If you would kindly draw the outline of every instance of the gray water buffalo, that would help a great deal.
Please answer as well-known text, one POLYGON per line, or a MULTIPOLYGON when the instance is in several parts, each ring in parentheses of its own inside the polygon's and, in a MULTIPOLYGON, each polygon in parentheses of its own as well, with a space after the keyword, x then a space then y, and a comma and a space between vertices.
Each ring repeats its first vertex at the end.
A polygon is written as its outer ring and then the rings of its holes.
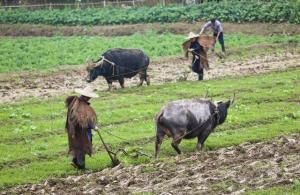
POLYGON ((230 101, 214 103, 212 101, 205 99, 194 99, 190 100, 181 100, 170 102, 162 108, 161 112, 158 113, 156 117, 156 132, 155 155, 157 158, 160 151, 160 146, 165 135, 173 138, 171 145, 179 155, 181 152, 178 146, 183 138, 185 139, 198 138, 197 149, 200 150, 203 148, 205 141, 209 135, 216 127, 224 122, 227 116, 227 112, 230 105, 234 100, 230 101))
POLYGON ((118 80, 122 88, 124 88, 124 78, 130 78, 134 76, 139 73, 140 77, 140 81, 139 86, 143 84, 145 80, 148 86, 150 84, 150 80, 147 74, 147 70, 149 63, 149 58, 142 50, 136 49, 123 49, 117 48, 115 49, 111 49, 102 54, 101 58, 96 61, 89 64, 87 68, 88 74, 87 82, 91 82, 95 80, 99 76, 103 76, 106 80, 108 84, 110 90, 112 87, 112 81, 118 80))

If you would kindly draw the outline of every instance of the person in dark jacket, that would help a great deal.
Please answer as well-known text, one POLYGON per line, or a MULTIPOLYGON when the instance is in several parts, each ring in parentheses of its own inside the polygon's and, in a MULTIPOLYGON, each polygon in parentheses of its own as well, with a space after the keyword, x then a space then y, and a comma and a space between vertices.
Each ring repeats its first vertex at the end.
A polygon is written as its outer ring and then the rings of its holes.
POLYGON ((202 65, 200 63, 200 53, 203 49, 203 48, 199 43, 198 41, 199 35, 195 34, 192 32, 190 32, 188 38, 189 40, 190 38, 191 43, 189 48, 188 51, 192 53, 193 57, 192 62, 192 70, 196 73, 198 74, 198 80, 203 80, 204 74, 202 65))
POLYGON ((98 130, 98 127, 96 125, 97 119, 96 114, 94 110, 90 105, 88 101, 92 98, 98 97, 98 95, 94 93, 87 89, 82 90, 78 89, 74 91, 82 95, 80 97, 74 96, 69 96, 65 102, 68 109, 67 115, 66 126, 66 130, 68 134, 69 148, 69 153, 72 157, 71 165, 78 169, 83 170, 85 169, 85 155, 87 154, 91 156, 92 152, 92 129, 98 130))

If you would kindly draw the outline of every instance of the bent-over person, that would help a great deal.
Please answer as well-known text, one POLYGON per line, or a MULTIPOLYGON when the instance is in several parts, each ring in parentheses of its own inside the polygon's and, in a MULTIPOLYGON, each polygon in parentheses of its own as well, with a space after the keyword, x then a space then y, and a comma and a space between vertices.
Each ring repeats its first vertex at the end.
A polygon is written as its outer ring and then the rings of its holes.
POLYGON ((218 40, 221 46, 222 50, 222 52, 226 53, 225 52, 225 47, 224 40, 223 29, 222 25, 220 21, 213 18, 209 22, 205 23, 201 30, 199 34, 201 35, 203 32, 204 31, 210 27, 213 29, 213 35, 215 38, 217 42, 218 40))
POLYGON ((92 153, 92 129, 98 129, 96 125, 97 119, 94 109, 90 106, 89 99, 98 97, 98 95, 92 92, 88 89, 82 90, 78 89, 74 91, 81 95, 80 97, 74 96, 70 96, 65 100, 66 106, 68 109, 67 113, 66 128, 67 134, 68 132, 69 151, 68 153, 72 155, 71 165, 78 169, 85 169, 85 156, 87 153, 90 157, 92 153))

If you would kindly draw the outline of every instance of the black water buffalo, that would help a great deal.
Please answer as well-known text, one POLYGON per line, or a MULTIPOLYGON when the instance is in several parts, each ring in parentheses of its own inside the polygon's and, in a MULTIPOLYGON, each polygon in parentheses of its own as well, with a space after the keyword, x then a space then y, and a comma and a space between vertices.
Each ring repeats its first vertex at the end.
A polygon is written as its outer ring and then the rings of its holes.
POLYGON ((171 145, 176 150, 178 154, 182 153, 178 147, 183 137, 185 139, 198 138, 197 149, 200 150, 202 149, 205 141, 209 135, 216 127, 224 122, 227 116, 227 111, 230 105, 233 101, 222 102, 214 103, 206 99, 195 99, 191 100, 183 100, 175 101, 171 102, 164 106, 160 113, 157 114, 156 119, 156 132, 155 157, 157 157, 160 150, 160 146, 165 135, 173 138, 171 145))
POLYGON ((89 64, 87 68, 88 73, 88 77, 87 82, 91 82, 95 80, 99 76, 105 77, 109 87, 109 91, 112 87, 112 81, 118 80, 122 88, 124 88, 124 78, 130 78, 134 76, 139 72, 140 77, 140 81, 139 86, 142 85, 144 80, 145 80, 148 86, 150 84, 150 80, 147 74, 147 70, 149 63, 149 57, 142 51, 138 49, 123 49, 117 48, 115 49, 111 49, 102 54, 101 58, 95 62, 89 64))

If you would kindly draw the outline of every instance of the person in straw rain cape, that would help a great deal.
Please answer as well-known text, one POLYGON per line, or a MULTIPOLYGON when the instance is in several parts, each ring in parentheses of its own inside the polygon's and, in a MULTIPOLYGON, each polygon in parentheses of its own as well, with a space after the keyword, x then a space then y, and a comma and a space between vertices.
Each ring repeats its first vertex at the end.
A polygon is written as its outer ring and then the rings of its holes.
POLYGON ((92 129, 98 130, 98 127, 96 125, 97 121, 97 117, 95 111, 90 105, 89 101, 91 98, 95 98, 99 97, 88 88, 82 89, 84 90, 78 89, 75 90, 75 92, 81 95, 79 97, 75 96, 70 96, 65 100, 66 106, 68 110, 67 112, 66 129, 68 135, 69 149, 69 153, 72 157, 71 165, 78 169, 85 170, 85 155, 87 154, 91 156, 92 152, 92 129))
POLYGON ((198 80, 203 80, 204 75, 203 66, 204 65, 200 64, 200 53, 202 53, 204 52, 203 48, 200 44, 198 40, 199 36, 199 35, 192 32, 190 32, 187 38, 189 41, 190 39, 190 47, 189 45, 188 51, 192 53, 193 57, 192 62, 192 70, 196 73, 198 74, 198 80))

